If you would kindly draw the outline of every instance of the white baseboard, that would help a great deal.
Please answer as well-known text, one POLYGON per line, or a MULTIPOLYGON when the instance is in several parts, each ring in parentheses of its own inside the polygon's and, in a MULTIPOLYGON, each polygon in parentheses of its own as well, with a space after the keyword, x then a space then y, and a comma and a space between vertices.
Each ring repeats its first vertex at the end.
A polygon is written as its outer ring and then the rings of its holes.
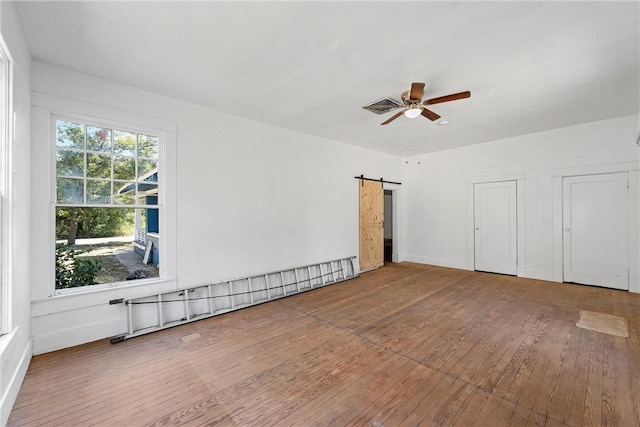
MULTIPOLYGON (((30 363, 32 355, 32 341, 29 340, 23 351, 7 385, 0 401, 0 425, 2 426, 6 425, 12 408, 14 404, 30 363)), ((14 337, 4 337, 10 340, 14 337)), ((4 376, 10 373, 3 373, 4 376)), ((15 334, 16 330, 12 333, 15 334)), ((6 345, 9 346, 10 342, 6 345)))
POLYGON ((37 355, 75 346, 107 338, 126 332, 126 318, 107 318, 101 322, 86 323, 77 327, 60 330, 55 330, 50 332, 34 335, 33 342, 33 354, 37 355))
POLYGON ((413 262, 417 263, 452 268, 465 270, 469 270, 466 260, 458 260, 439 258, 426 257, 422 256, 411 255, 407 255, 404 260, 409 262, 413 262))

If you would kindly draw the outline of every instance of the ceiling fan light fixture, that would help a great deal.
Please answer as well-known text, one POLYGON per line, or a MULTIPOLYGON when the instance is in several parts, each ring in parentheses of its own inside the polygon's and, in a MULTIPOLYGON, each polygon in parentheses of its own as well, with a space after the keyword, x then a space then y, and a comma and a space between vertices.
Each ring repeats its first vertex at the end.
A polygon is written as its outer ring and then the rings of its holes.
POLYGON ((404 111, 404 115, 408 118, 415 118, 421 115, 422 109, 418 107, 413 107, 404 111))

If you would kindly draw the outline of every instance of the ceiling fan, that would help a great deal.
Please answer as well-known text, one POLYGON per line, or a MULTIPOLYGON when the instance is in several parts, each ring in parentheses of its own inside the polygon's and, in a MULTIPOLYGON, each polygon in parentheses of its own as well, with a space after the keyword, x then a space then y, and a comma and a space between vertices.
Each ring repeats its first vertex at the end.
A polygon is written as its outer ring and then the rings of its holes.
POLYGON ((420 115, 432 121, 438 120, 442 117, 434 112, 426 108, 425 106, 446 102, 467 98, 471 96, 470 91, 466 91, 429 99, 422 101, 425 83, 413 82, 410 90, 406 91, 401 94, 402 104, 388 98, 383 99, 363 108, 379 114, 385 113, 397 108, 405 108, 396 114, 380 124, 386 125, 404 114, 407 118, 414 118, 420 115))

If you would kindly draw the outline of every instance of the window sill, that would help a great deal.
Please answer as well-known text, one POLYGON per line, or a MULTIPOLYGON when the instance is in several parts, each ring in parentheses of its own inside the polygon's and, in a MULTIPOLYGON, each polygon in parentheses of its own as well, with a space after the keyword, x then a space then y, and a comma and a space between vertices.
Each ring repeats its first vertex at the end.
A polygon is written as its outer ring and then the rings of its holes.
POLYGON ((0 335, 0 355, 4 354, 4 352, 9 345, 14 336, 17 329, 15 329, 11 331, 4 334, 0 335))
POLYGON ((148 279, 138 279, 130 281, 125 281, 92 285, 80 287, 61 289, 56 289, 51 297, 56 297, 89 293, 98 292, 115 289, 125 289, 136 286, 160 283, 164 282, 166 280, 159 278, 150 278, 148 279))
POLYGON ((143 297, 160 293, 169 292, 177 289, 177 280, 162 279, 158 280, 148 280, 138 280, 133 283, 119 284, 111 284, 107 287, 102 287, 99 289, 75 289, 71 292, 55 294, 45 298, 36 299, 32 300, 32 316, 36 317, 57 312, 73 310, 108 304, 111 299, 127 299, 143 297))

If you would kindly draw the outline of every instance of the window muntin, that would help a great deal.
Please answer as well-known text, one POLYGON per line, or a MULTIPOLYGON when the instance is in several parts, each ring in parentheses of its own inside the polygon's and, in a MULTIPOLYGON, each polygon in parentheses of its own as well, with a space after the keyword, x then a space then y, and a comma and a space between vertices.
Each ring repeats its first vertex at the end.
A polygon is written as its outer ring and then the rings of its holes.
MULTIPOLYGON (((56 205, 107 205, 132 204, 131 198, 120 196, 119 190, 125 186, 138 182, 151 172, 158 169, 159 144, 160 140, 158 136, 83 123, 75 120, 56 119, 56 205)), ((134 204, 139 195, 138 189, 134 187, 134 204)))

